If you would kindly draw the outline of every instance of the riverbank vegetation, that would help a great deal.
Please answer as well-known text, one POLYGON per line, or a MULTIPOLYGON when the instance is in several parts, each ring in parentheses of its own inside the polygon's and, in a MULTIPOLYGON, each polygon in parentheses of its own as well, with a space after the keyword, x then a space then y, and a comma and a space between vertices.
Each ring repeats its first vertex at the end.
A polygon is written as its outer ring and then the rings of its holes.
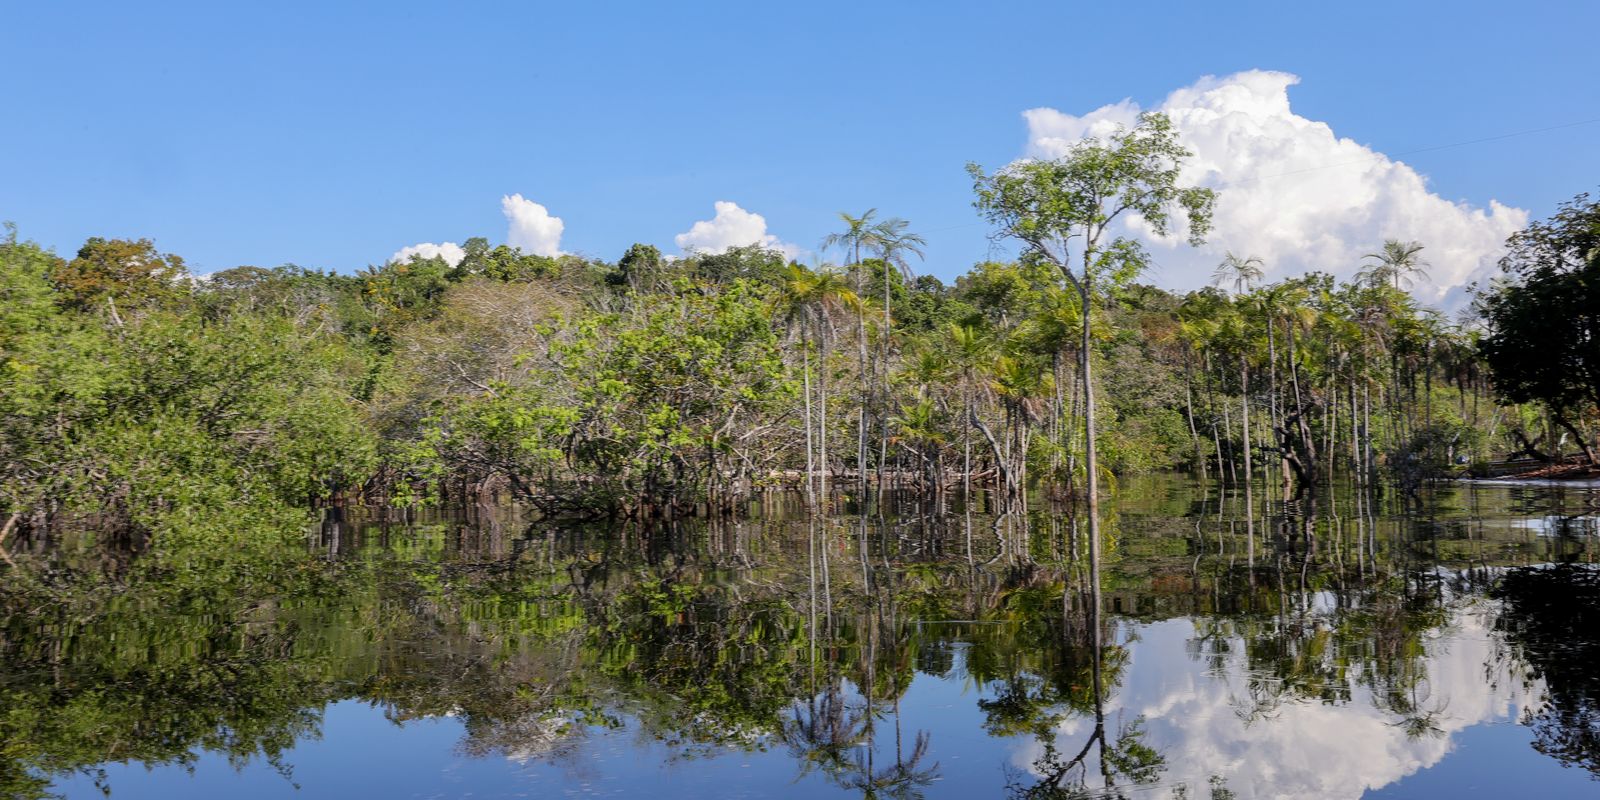
POLYGON ((0 250, 0 536, 70 521, 134 535, 206 516, 329 500, 414 501, 514 497, 553 514, 673 515, 731 510, 763 487, 802 489, 817 506, 893 484, 938 499, 950 490, 992 486, 1002 508, 1022 509, 1033 492, 1078 496, 1110 475, 1177 467, 1234 484, 1263 471, 1288 484, 1310 487, 1339 475, 1406 484, 1462 466, 1519 453, 1552 460, 1579 448, 1592 459, 1600 392, 1595 286, 1600 286, 1600 206, 1583 195, 1511 239, 1503 279, 1481 289, 1474 313, 1452 321, 1407 292, 1428 270, 1424 243, 1380 241, 1353 281, 1316 273, 1266 282, 1268 266, 1246 254, 1228 254, 1210 288, 1181 295, 1139 282, 1148 257, 1111 224, 1126 215, 1200 241, 1213 198, 1176 180, 1185 153, 1156 114, 1107 141, 1090 140, 1057 162, 1021 162, 991 174, 972 167, 979 212, 1023 249, 1019 260, 981 262, 949 284, 914 271, 925 245, 908 222, 872 211, 845 216, 827 251, 844 263, 806 266, 758 246, 672 258, 640 243, 613 262, 576 255, 541 257, 473 238, 458 264, 418 256, 343 274, 293 266, 236 268, 200 277, 149 241, 91 239, 68 258, 8 233, 0 250))

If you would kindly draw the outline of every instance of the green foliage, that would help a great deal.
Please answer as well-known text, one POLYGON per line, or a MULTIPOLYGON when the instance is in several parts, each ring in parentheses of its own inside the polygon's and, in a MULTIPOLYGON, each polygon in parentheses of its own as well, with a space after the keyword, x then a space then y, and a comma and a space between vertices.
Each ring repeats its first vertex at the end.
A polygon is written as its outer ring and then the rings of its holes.
POLYGON ((982 475, 1015 500, 1030 489, 1063 489, 1086 478, 1091 431, 1102 444, 1101 473, 1213 467, 1234 479, 1246 461, 1314 482, 1342 470, 1368 476, 1418 463, 1430 474, 1510 448, 1554 450, 1573 433, 1585 444, 1600 413, 1593 345, 1594 206, 1581 199, 1514 238, 1505 268, 1514 279, 1481 298, 1488 334, 1449 324, 1401 290, 1424 267, 1418 242, 1386 242, 1360 280, 1342 284, 1317 273, 1263 286, 1260 259, 1230 255, 1216 274, 1233 292, 1210 289, 1179 297, 1135 282, 1146 255, 1110 227, 1122 215, 1196 239, 1208 230, 1211 195, 1175 183, 1184 152, 1166 118, 1150 114, 1131 129, 1076 145, 1059 160, 1018 162, 991 175, 972 170, 980 213, 1025 246, 1018 262, 981 262, 949 286, 909 269, 924 244, 903 219, 844 215, 844 230, 824 243, 848 252, 847 266, 807 268, 759 246, 671 259, 640 243, 611 266, 570 255, 544 257, 470 238, 459 265, 421 256, 342 275, 295 267, 239 267, 194 280, 149 241, 90 240, 70 262, 10 235, 0 247, 0 512, 21 525, 51 525, 50 515, 104 514, 109 527, 220 503, 318 499, 339 491, 414 497, 509 488, 556 511, 687 510, 711 500, 726 510, 759 485, 798 485, 797 474, 910 476, 932 491, 982 475), (1505 401, 1542 404, 1546 416, 1501 407, 1484 393, 1486 358, 1505 401), (1085 425, 1090 397, 1099 417, 1085 425))
MULTIPOLYGON (((168 310, 149 305, 123 320, 76 313, 43 278, 53 259, 37 247, 11 239, 0 248, 0 290, 7 299, 0 311, 0 350, 8 379, 0 383, 0 456, 6 475, 0 499, 8 513, 41 521, 44 514, 110 514, 112 519, 147 522, 167 514, 191 514, 236 503, 300 501, 322 496, 344 481, 361 480, 372 467, 373 443, 344 380, 350 373, 348 347, 336 337, 309 338, 282 316, 254 313, 209 314, 200 306, 184 302, 168 310)), ((144 295, 153 303, 159 292, 144 295)))
POLYGON ((1511 238, 1508 253, 1501 264, 1507 280, 1480 294, 1477 301, 1488 330, 1479 346, 1492 372, 1496 388, 1513 402, 1541 401, 1557 414, 1572 419, 1600 411, 1600 203, 1581 194, 1562 207, 1550 220, 1535 222, 1511 238))
POLYGON ((469 276, 478 276, 502 282, 521 282, 558 277, 562 272, 562 265, 558 258, 523 253, 518 249, 503 244, 490 248, 486 239, 475 237, 467 240, 463 248, 465 254, 462 260, 451 273, 452 280, 460 280, 469 276))
POLYGON ((59 292, 59 302, 70 308, 84 310, 104 305, 116 316, 119 307, 124 313, 168 300, 183 292, 187 272, 181 257, 158 252, 151 240, 110 240, 94 237, 89 239, 71 261, 55 260, 50 276, 59 292))
POLYGON ((738 280, 726 290, 710 294, 694 292, 649 298, 628 316, 601 316, 580 323, 573 339, 556 351, 565 370, 562 376, 574 388, 578 414, 571 450, 576 461, 607 477, 619 490, 693 496, 699 489, 720 481, 718 460, 729 458, 731 445, 743 428, 786 404, 793 389, 784 378, 782 362, 763 299, 750 284, 738 280))
POLYGON ((1120 237, 1102 242, 1107 227, 1121 215, 1138 215, 1152 232, 1162 235, 1175 228, 1185 232, 1191 244, 1200 244, 1209 229, 1214 196, 1210 189, 1178 186, 1177 178, 1181 162, 1191 154, 1179 144, 1171 120, 1159 113, 1145 113, 1133 129, 1121 130, 1102 141, 1092 138, 1076 143, 1059 159, 1019 161, 987 176, 975 163, 967 168, 974 181, 975 208, 1002 232, 1023 242, 1031 252, 1069 271, 1068 246, 1077 238, 1084 269, 1076 279, 1090 286, 1103 281, 1115 285, 1127 283, 1142 270, 1146 257, 1136 241, 1120 237))

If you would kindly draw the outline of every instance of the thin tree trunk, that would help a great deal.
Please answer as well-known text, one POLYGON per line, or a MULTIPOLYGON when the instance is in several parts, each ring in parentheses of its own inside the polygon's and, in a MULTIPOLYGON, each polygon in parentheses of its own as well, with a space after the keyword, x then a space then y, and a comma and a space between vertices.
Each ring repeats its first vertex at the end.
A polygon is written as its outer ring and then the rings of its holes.
POLYGON ((1287 481, 1290 469, 1287 454, 1287 431, 1284 422, 1284 413, 1279 404, 1279 387, 1277 375, 1275 340, 1275 322, 1272 314, 1268 313, 1266 318, 1269 349, 1269 423, 1272 428, 1279 446, 1280 476, 1283 481, 1287 481))
POLYGON ((1363 432, 1362 436, 1363 462, 1364 475, 1363 484, 1369 484, 1375 472, 1373 461, 1372 443, 1370 387, 1364 384, 1362 388, 1363 402, 1363 432))
POLYGON ((883 491, 886 463, 888 455, 890 387, 889 382, 889 366, 892 335, 890 265, 887 257, 884 261, 884 299, 882 345, 880 349, 879 367, 880 373, 880 401, 879 405, 880 429, 880 452, 877 468, 879 493, 883 491))
POLYGON ((819 489, 820 500, 824 511, 830 506, 828 491, 830 467, 827 452, 827 379, 829 350, 828 345, 826 312, 823 312, 823 319, 819 326, 820 360, 818 381, 819 397, 819 464, 820 468, 819 489))
POLYGON ((1298 367, 1295 355, 1297 351, 1297 339, 1292 327, 1286 326, 1289 338, 1289 360, 1291 383, 1295 406, 1297 429, 1301 442, 1308 479, 1314 481, 1318 462, 1315 441, 1311 433, 1298 376, 1298 367))
POLYGON ((1252 460, 1249 415, 1249 374, 1247 358, 1241 354, 1240 358, 1242 434, 1244 470, 1247 488, 1252 479, 1252 460))
MULTIPOLYGON (((1084 272, 1080 288, 1082 314, 1081 369, 1084 391, 1085 429, 1086 509, 1088 526, 1091 585, 1100 587, 1100 565, 1101 547, 1098 514, 1098 483, 1095 421, 1096 417, 1092 375, 1091 339, 1092 255, 1093 245, 1084 248, 1084 272)), ((1093 624, 1097 643, 1099 635, 1098 591, 1093 624)))
MULTIPOLYGON (((1235 441, 1232 437, 1231 427, 1232 429, 1231 413, 1227 402, 1221 404, 1223 412, 1224 429, 1230 431, 1229 452, 1230 457, 1228 462, 1231 481, 1237 486, 1238 480, 1238 464, 1239 460, 1238 453, 1235 447, 1235 441)), ((1223 370, 1223 366, 1219 364, 1218 369, 1219 373, 1223 370)))
POLYGON ((1349 464, 1352 472, 1358 481, 1362 481, 1362 461, 1359 437, 1361 420, 1357 402, 1354 369, 1347 387, 1349 414, 1349 464))
POLYGON ((806 490, 808 507, 815 509, 817 501, 816 492, 816 469, 814 448, 812 402, 810 374, 809 344, 802 335, 804 405, 806 452, 807 459, 806 490))
MULTIPOLYGON (((972 464, 971 441, 971 425, 966 423, 962 426, 964 455, 963 466, 963 505, 970 509, 971 499, 971 484, 972 464)), ((970 375, 963 372, 963 397, 965 417, 971 419, 974 415, 970 384, 970 375)))
POLYGON ((1194 418, 1191 356, 1186 347, 1184 354, 1185 372, 1185 410, 1194 452, 1195 465, 1200 469, 1203 479, 1208 477, 1202 448, 1194 418))
MULTIPOLYGON (((870 373, 868 348, 866 338, 866 315, 865 308, 861 307, 858 316, 857 340, 859 364, 858 380, 859 386, 858 442, 857 460, 858 486, 861 502, 865 503, 867 482, 866 471, 867 437, 870 373)), ((858 242, 855 251, 855 263, 856 291, 858 298, 865 298, 865 283, 858 242)))

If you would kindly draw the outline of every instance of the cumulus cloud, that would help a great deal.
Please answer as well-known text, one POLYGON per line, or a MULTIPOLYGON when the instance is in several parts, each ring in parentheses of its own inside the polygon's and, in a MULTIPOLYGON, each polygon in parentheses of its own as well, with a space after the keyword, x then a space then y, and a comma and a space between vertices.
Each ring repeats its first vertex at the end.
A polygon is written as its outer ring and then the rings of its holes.
MULTIPOLYGON (((1145 232, 1137 219, 1128 221, 1129 231, 1143 234, 1159 266, 1155 280, 1183 290, 1203 285, 1224 251, 1261 256, 1271 280, 1315 269, 1347 278, 1359 268, 1363 254, 1375 251, 1386 238, 1421 241, 1432 280, 1418 282, 1413 291, 1423 300, 1452 306, 1462 301, 1464 285, 1492 274, 1507 236, 1526 225, 1529 212, 1491 200, 1486 208, 1446 199, 1430 191, 1425 178, 1410 166, 1352 140, 1337 136, 1328 124, 1304 117, 1291 110, 1288 91, 1300 78, 1289 73, 1258 70, 1207 78, 1175 91, 1153 109, 1168 114, 1193 157, 1185 167, 1181 180, 1214 188, 1218 195, 1213 229, 1204 248, 1190 249, 1178 235, 1159 241, 1145 232)), ((1028 156, 1058 158, 1075 142, 1089 136, 1104 136, 1134 123, 1142 108, 1129 99, 1077 116, 1045 107, 1023 112, 1029 131, 1028 156)))
POLYGON ((552 216, 545 206, 527 199, 519 193, 502 197, 501 206, 508 223, 507 243, 528 253, 545 256, 560 256, 560 241, 565 225, 561 218, 552 216))
POLYGON ((456 266, 465 256, 464 250, 458 245, 452 242, 446 242, 437 244, 424 242, 402 248, 390 257, 390 261, 403 263, 408 261, 415 256, 420 256, 424 258, 441 258, 452 267, 456 266))
POLYGON ((767 222, 763 216, 746 210, 731 201, 718 201, 714 203, 715 214, 712 220, 696 221, 687 232, 676 235, 675 242, 681 250, 718 254, 735 247, 754 245, 783 252, 790 259, 797 257, 801 251, 796 245, 784 242, 767 232, 767 222))

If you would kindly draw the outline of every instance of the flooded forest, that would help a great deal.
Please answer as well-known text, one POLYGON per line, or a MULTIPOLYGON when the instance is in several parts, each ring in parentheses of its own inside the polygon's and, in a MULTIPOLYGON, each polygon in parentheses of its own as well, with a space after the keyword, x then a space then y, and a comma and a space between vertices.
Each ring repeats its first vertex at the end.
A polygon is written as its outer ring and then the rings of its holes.
POLYGON ((1466 791, 1580 798, 1600 788, 1600 470, 1600 204, 1581 194, 1509 239, 1499 275, 1452 316, 1416 300, 1435 242, 1376 240, 1348 281, 1319 271, 1267 281, 1270 266, 1249 253, 1227 253, 1206 288, 1178 294, 1147 282, 1151 254, 1121 226, 1132 216, 1154 234, 1204 243, 1218 198, 1178 179, 1189 152, 1166 116, 1151 112, 1109 136, 1081 140, 1060 158, 968 167, 977 217, 1018 256, 978 263, 948 284, 916 270, 928 244, 909 221, 872 210, 843 214, 811 264, 759 244, 674 257, 638 243, 612 261, 467 240, 458 257, 417 253, 350 273, 250 265, 199 275, 148 239, 93 238, 61 255, 8 228, 0 253, 0 790, 14 797, 654 796, 659 797, 1443 797, 1466 791))

